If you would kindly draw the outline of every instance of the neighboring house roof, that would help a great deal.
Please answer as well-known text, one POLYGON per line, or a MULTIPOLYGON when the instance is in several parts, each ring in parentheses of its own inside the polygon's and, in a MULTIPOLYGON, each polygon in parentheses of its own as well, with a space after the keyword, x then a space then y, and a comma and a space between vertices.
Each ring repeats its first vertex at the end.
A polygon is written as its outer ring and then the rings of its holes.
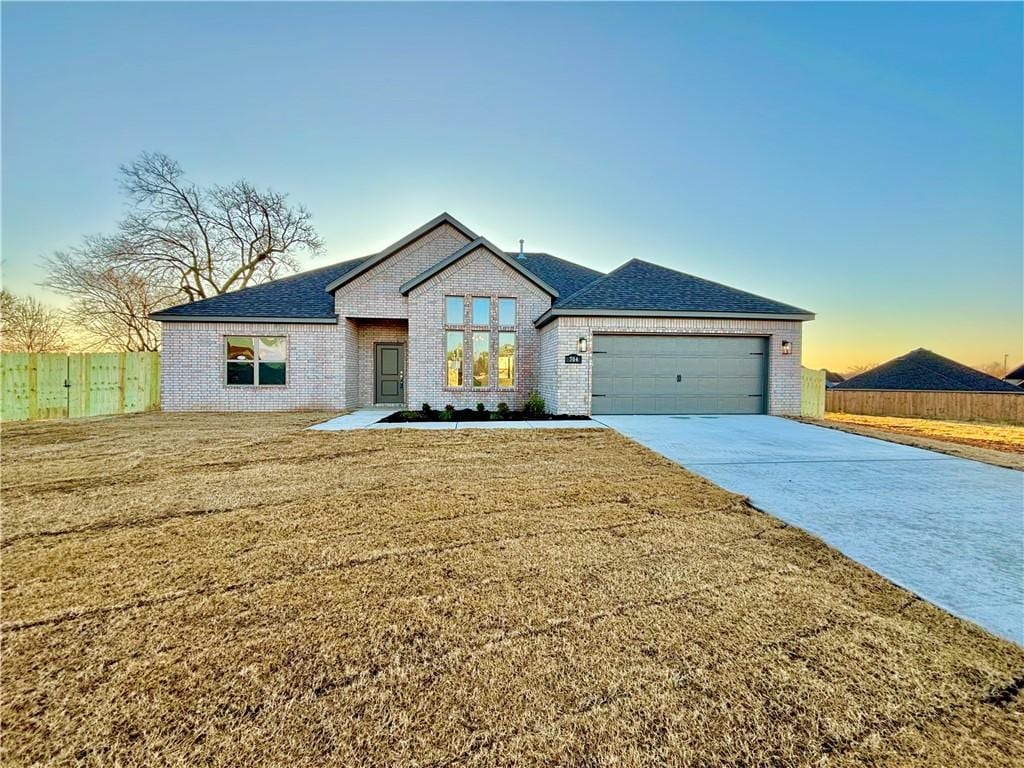
POLYGON ((445 211, 439 215, 378 253, 366 259, 356 268, 340 276, 326 286, 325 290, 331 292, 363 273, 411 243, 444 224, 450 225, 471 241, 477 239, 477 235, 445 211))
POLYGON ((837 384, 842 382, 846 380, 845 377, 838 373, 825 369, 826 382, 833 384, 837 384))
POLYGON ((539 320, 538 325, 555 316, 586 314, 724 316, 733 315, 779 317, 806 320, 813 319, 813 312, 641 260, 633 259, 606 275, 592 281, 570 296, 563 298, 539 320))
POLYGON ((1003 377, 1003 381, 1011 380, 1020 381, 1024 381, 1024 362, 1022 364, 1009 372, 1003 377))
POLYGON ((932 391, 1021 392, 1017 387, 928 350, 921 348, 889 361, 838 384, 834 389, 841 390, 854 389, 932 391))
POLYGON ((231 320, 305 320, 315 322, 337 322, 333 295, 325 291, 326 286, 352 270, 371 257, 363 257, 342 262, 198 301, 169 308, 153 314, 152 319, 170 321, 186 321, 190 319, 209 321, 218 319, 231 320))
POLYGON ((484 238, 476 238, 444 259, 438 262, 403 284, 400 288, 401 293, 405 295, 415 288, 466 256, 480 248, 487 250, 553 297, 558 297, 559 291, 531 271, 527 269, 521 261, 499 249, 484 238))

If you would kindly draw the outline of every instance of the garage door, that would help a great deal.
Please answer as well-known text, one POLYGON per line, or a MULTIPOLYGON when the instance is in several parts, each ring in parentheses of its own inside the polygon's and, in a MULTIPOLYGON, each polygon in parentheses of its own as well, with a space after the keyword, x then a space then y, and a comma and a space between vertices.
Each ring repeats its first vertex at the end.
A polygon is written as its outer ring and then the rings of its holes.
POLYGON ((594 335, 593 347, 592 412, 598 414, 757 414, 766 412, 766 338, 744 337, 602 335, 594 335))

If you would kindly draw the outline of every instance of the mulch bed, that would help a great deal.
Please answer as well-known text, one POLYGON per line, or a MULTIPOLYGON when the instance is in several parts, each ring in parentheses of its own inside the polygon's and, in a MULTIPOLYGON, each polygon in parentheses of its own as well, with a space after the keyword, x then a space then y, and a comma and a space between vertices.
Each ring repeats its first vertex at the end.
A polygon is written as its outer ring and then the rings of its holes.
POLYGON ((471 409, 467 408, 448 411, 399 411, 379 421, 387 423, 406 423, 456 421, 462 422, 505 421, 551 421, 574 420, 589 420, 588 416, 578 416, 562 414, 550 414, 546 413, 534 414, 519 410, 511 410, 501 413, 494 411, 471 409))

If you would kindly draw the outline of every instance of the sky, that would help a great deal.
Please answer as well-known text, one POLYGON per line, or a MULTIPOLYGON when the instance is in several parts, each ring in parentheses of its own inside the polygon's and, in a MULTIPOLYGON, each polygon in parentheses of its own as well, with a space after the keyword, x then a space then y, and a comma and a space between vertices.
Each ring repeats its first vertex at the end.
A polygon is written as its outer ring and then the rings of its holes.
POLYGON ((809 309, 818 317, 804 326, 804 364, 837 369, 883 361, 922 346, 969 364, 1024 360, 1024 68, 1022 4, 431 4, 225 3, 2 3, 2 267, 5 288, 60 301, 42 287, 42 259, 92 233, 111 231, 127 208, 117 183, 117 168, 146 150, 167 153, 202 185, 244 179, 285 193, 309 209, 328 247, 303 268, 373 253, 444 210, 504 248, 544 251, 606 271, 635 256, 809 309))

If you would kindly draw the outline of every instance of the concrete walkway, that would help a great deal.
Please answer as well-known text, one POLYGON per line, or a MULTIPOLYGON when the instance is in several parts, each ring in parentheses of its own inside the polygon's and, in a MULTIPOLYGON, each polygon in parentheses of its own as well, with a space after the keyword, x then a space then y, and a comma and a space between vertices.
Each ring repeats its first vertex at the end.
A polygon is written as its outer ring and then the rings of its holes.
POLYGON ((854 559, 926 599, 1001 636, 1024 645, 1024 473, 894 443, 767 416, 599 416, 601 422, 725 488, 748 496, 755 506, 822 539, 854 559))
POLYGON ((322 423, 311 426, 309 429, 327 431, 343 431, 368 428, 383 418, 395 413, 398 409, 370 408, 364 408, 334 418, 322 423))
POLYGON ((398 411, 378 408, 364 408, 310 427, 310 429, 328 431, 341 431, 365 429, 404 429, 427 430, 482 429, 605 429, 605 425, 592 420, 556 420, 520 421, 485 421, 479 422, 469 421, 390 423, 378 423, 382 419, 398 411))

